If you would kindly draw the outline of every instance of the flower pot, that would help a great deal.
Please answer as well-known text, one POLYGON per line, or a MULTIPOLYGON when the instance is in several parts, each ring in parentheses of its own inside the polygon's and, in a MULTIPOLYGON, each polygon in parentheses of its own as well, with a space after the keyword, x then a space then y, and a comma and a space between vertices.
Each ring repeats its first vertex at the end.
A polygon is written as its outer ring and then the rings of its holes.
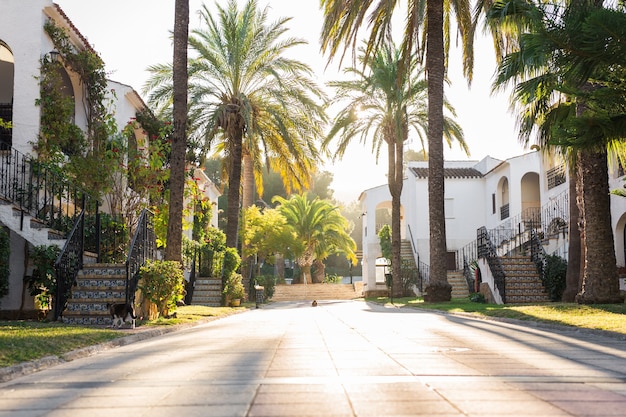
POLYGON ((239 307, 240 305, 240 299, 234 299, 230 301, 230 306, 233 307, 239 307))

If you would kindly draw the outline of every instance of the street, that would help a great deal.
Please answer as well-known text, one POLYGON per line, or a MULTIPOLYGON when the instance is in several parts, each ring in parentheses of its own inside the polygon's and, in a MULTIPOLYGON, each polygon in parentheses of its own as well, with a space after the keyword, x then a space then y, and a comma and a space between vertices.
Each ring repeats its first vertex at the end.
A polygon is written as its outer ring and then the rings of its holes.
POLYGON ((0 417, 71 417, 260 416, 553 416, 626 416, 626 342, 592 332, 526 326, 416 310, 387 307, 360 301, 320 302, 316 308, 307 302, 275 303, 191 328, 104 351, 0 384, 0 417))

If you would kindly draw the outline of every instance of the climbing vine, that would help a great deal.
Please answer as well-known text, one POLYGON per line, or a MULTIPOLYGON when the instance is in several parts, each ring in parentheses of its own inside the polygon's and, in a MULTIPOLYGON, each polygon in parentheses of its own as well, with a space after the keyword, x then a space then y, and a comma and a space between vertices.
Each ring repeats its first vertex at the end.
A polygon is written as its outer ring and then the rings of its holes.
POLYGON ((91 49, 79 50, 73 46, 65 30, 50 21, 44 24, 44 30, 49 36, 61 60, 53 59, 48 55, 42 59, 40 80, 41 96, 37 103, 41 108, 41 129, 36 149, 40 158, 58 165, 63 165, 65 171, 77 179, 92 194, 100 196, 107 192, 110 184, 111 166, 110 154, 107 150, 110 139, 117 130, 113 116, 107 105, 107 82, 103 60, 91 49), (87 122, 87 128, 84 134, 74 122, 74 100, 63 92, 61 75, 65 67, 79 76, 83 89, 82 102, 84 106, 87 122))

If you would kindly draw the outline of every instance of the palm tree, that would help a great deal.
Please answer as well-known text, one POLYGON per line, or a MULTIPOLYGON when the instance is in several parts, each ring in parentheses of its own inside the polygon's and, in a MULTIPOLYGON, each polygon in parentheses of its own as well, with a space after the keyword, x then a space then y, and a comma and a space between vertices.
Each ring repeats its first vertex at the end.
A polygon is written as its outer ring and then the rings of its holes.
MULTIPOLYGON (((450 300, 451 288, 447 281, 447 255, 444 202, 443 149, 444 115, 444 84, 447 56, 450 43, 450 20, 453 12, 457 19, 463 50, 464 73, 471 80, 473 61, 473 27, 470 2, 466 0, 453 1, 435 0, 407 0, 406 5, 405 26, 403 31, 402 58, 400 62, 400 73, 409 69, 408 63, 414 55, 422 56, 426 51, 426 68, 428 83, 428 126, 429 180, 430 262, 430 298, 434 301, 450 300), (420 30, 426 31, 420 39, 420 30)), ((341 51, 343 45, 342 59, 348 49, 356 45, 363 26, 371 30, 366 46, 366 62, 390 35, 393 13, 401 3, 394 0, 320 0, 325 16, 321 38, 323 51, 328 53, 330 60, 341 51)))
POLYGON ((165 260, 182 261, 182 218, 184 194, 186 150, 187 98, 187 49, 189 14, 189 0, 176 0, 175 7, 173 66, 173 112, 174 128, 172 138, 170 165, 170 190, 169 217, 167 231, 167 243, 165 254, 165 260))
MULTIPOLYGON (((366 68, 365 72, 357 68, 347 68, 346 73, 356 76, 356 80, 332 82, 328 85, 336 88, 335 103, 348 103, 340 110, 323 145, 326 149, 338 135, 339 139, 336 157, 341 158, 352 139, 358 135, 363 143, 371 134, 373 151, 378 156, 382 143, 386 144, 388 153, 388 183, 392 201, 392 268, 401 265, 400 251, 401 247, 400 213, 404 171, 403 157, 404 151, 404 143, 408 138, 410 129, 414 130, 423 145, 427 126, 428 109, 427 100, 427 85, 414 59, 410 60, 405 72, 400 69, 401 51, 388 44, 384 44, 367 62, 364 49, 359 57, 366 68)), ((449 144, 453 137, 465 148, 461 129, 453 120, 445 118, 446 138, 449 144)), ((394 273, 393 296, 403 296, 399 273, 394 273)), ((447 104, 448 109, 453 113, 453 109, 447 104)))
MULTIPOLYGON (((217 3, 214 16, 205 5, 199 12, 202 28, 194 30, 189 39, 190 48, 197 55, 189 62, 190 125, 192 141, 202 148, 199 153, 204 154, 215 141, 221 141, 225 158, 228 178, 227 246, 237 247, 238 233, 242 161, 249 167, 254 166, 258 173, 264 155, 266 163, 276 167, 295 187, 306 186, 311 171, 319 159, 315 144, 321 136, 326 119, 322 103, 326 98, 312 79, 312 70, 305 63, 285 57, 288 50, 305 42, 300 39, 285 37, 287 17, 268 24, 267 9, 259 10, 256 0, 248 0, 240 11, 236 0, 229 0, 224 8, 217 3)), ((165 109, 169 106, 171 94, 168 83, 170 74, 166 65, 150 67, 153 74, 146 87, 152 91, 149 101, 165 109)))
POLYGON ((333 253, 344 253, 356 265, 356 244, 349 234, 349 223, 341 214, 338 207, 333 205, 330 201, 317 198, 310 200, 305 195, 293 195, 288 200, 279 196, 274 197, 273 201, 280 204, 277 208, 286 219, 287 225, 291 230, 293 238, 290 249, 303 273, 304 283, 311 283, 311 266, 318 256, 327 256, 333 253))
POLYGON ((575 2, 559 7, 530 2, 515 2, 515 7, 505 2, 495 4, 489 16, 492 21, 503 22, 519 31, 514 44, 517 49, 505 56, 500 66, 496 86, 515 84, 514 97, 520 110, 521 138, 527 141, 532 132, 536 132, 539 144, 553 146, 565 153, 575 154, 578 183, 578 196, 582 227, 581 234, 583 265, 581 291, 576 297, 579 303, 602 303, 621 302, 610 216, 610 202, 608 193, 607 148, 619 146, 626 136, 624 88, 624 47, 620 45, 615 33, 623 33, 626 22, 626 16, 621 12, 600 8, 601 4, 593 4, 585 1, 575 2))

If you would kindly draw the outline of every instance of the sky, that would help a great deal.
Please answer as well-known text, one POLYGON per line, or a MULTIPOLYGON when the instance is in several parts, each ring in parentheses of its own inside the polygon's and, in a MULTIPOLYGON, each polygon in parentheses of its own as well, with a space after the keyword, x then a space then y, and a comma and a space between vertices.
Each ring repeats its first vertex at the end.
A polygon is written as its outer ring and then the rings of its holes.
MULTIPOLYGON (((172 62, 172 45, 170 37, 174 22, 174 0, 109 0, 105 1, 55 0, 104 60, 109 79, 132 86, 144 99, 143 87, 150 74, 145 70, 149 65, 172 62)), ((491 84, 496 65, 489 38, 481 37, 476 42, 474 76, 470 89, 462 75, 459 53, 452 52, 449 64, 449 77, 452 84, 446 90, 447 99, 453 104, 472 157, 467 157, 457 145, 445 150, 445 160, 480 160, 488 155, 502 160, 526 152, 518 143, 515 119, 509 109, 508 93, 491 94, 491 84)), ((293 57, 311 66, 320 85, 341 78, 337 60, 330 62, 320 53, 319 38, 323 17, 318 0, 257 0, 260 7, 268 6, 270 22, 282 17, 290 17, 288 35, 306 40, 308 44, 293 49, 293 57)), ((377 161, 371 150, 371 142, 363 144, 356 138, 341 160, 327 161, 323 168, 333 173, 332 187, 335 198, 345 203, 355 202, 362 191, 386 184, 387 160, 385 151, 377 161)), ((198 11, 205 3, 210 10, 214 10, 215 0, 190 0, 190 30, 199 26, 198 11)), ((420 142, 409 140, 408 149, 421 150, 420 142)))

